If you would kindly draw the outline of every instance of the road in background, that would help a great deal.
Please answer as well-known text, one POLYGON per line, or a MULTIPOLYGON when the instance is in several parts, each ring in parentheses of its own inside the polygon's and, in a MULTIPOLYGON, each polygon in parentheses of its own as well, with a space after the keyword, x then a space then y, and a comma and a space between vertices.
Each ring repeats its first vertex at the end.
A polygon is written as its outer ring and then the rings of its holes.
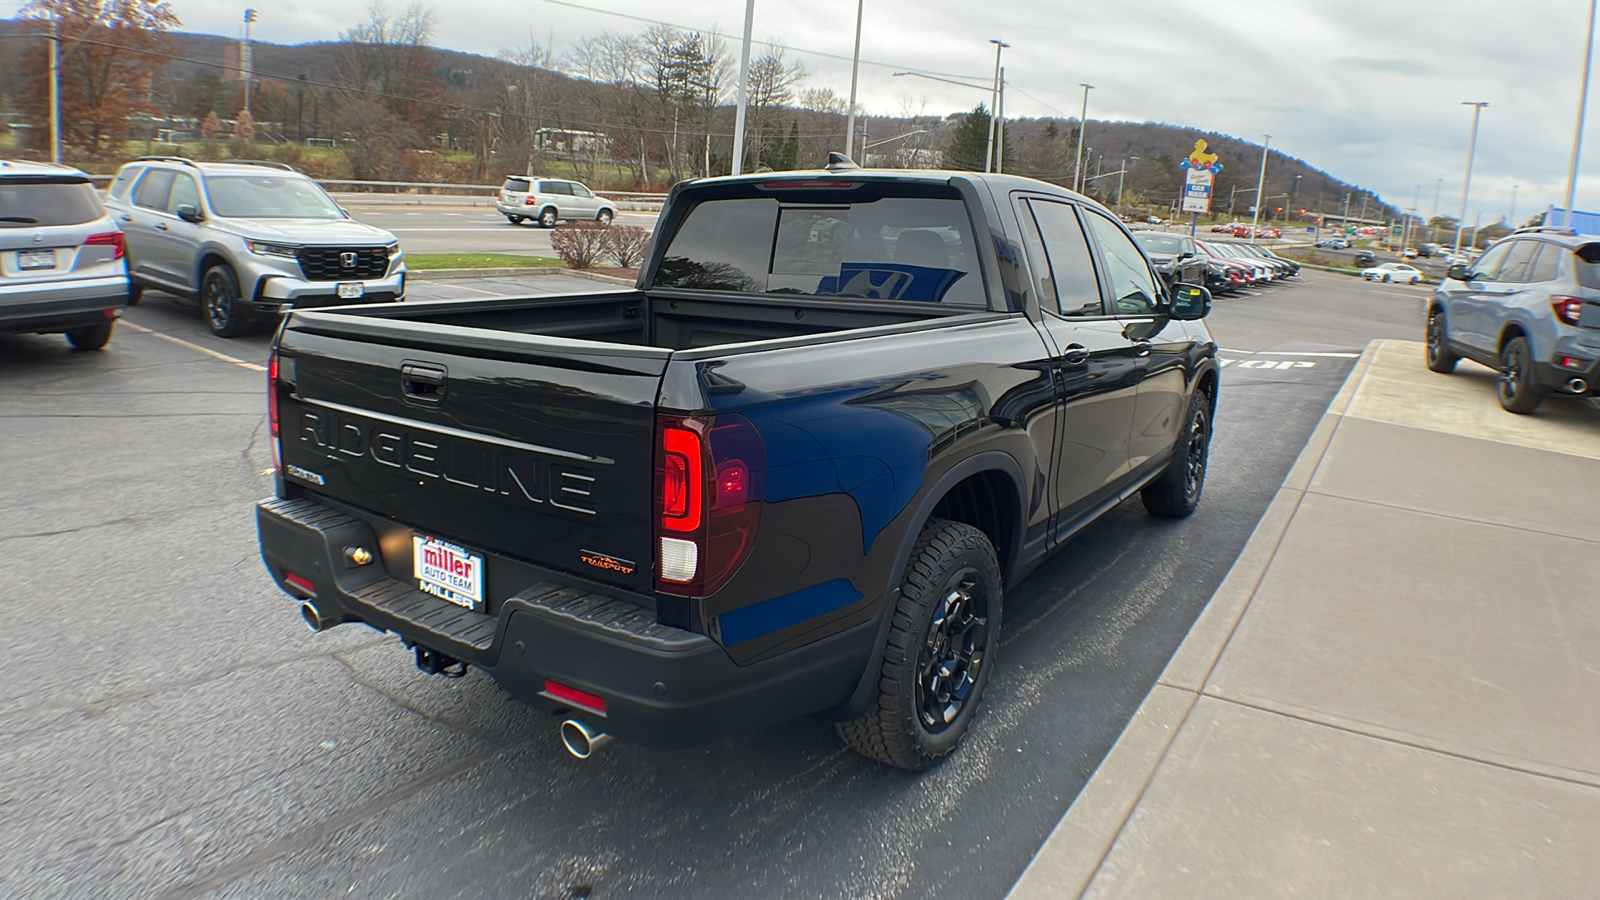
MULTIPOLYGON (((550 232, 529 223, 515 227, 487 201, 450 197, 426 198, 401 202, 383 195, 360 195, 344 194, 338 196, 339 202, 355 219, 396 233, 404 251, 412 253, 508 253, 538 256, 554 256, 550 243, 550 232)), ((656 214, 648 212, 620 211, 614 223, 654 229, 656 214)))
MULTIPOLYGON (((1107 751, 1224 575, 1363 346, 1373 337, 1418 337, 1424 291, 1312 272, 1296 283, 1219 301, 1210 322, 1225 359, 1211 470, 1201 509, 1187 521, 1154 520, 1132 499, 1095 524, 1007 596, 1002 646, 984 708, 959 753, 920 777, 877 765, 842 749, 827 722, 810 718, 749 738, 671 754, 618 743, 584 763, 564 753, 553 720, 508 699, 475 670, 456 682, 419 674, 397 639, 354 625, 312 635, 261 567, 251 503, 271 491, 264 403, 265 334, 225 342, 207 333, 193 305, 155 294, 129 313, 107 352, 74 355, 59 336, 0 337, 0 553, 6 558, 0 649, 16 677, 0 681, 0 749, 7 827, 0 831, 0 884, 23 896, 322 897, 330 896, 707 897, 1002 897, 1107 751)), ((591 290, 595 283, 555 275, 429 283, 428 294, 591 290)))

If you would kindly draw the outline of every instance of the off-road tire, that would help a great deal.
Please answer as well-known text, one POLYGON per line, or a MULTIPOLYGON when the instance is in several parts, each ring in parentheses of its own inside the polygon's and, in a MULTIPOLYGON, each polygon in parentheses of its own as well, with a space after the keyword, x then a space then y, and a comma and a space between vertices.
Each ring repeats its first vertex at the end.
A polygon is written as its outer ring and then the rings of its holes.
POLYGON ((230 267, 219 263, 208 269, 203 276, 200 293, 201 313, 212 332, 221 337, 230 338, 246 334, 254 323, 241 298, 237 278, 230 267))
POLYGON ((839 736, 849 748, 871 759, 909 771, 924 771, 955 750, 975 715, 995 661, 1002 611, 1002 580, 995 552, 987 536, 972 525, 934 518, 923 527, 908 561, 890 627, 875 692, 861 718, 836 724, 839 736), (923 721, 925 693, 920 689, 919 666, 938 661, 933 655, 946 653, 951 645, 943 643, 934 616, 946 614, 957 591, 969 584, 965 605, 979 631, 970 644, 976 648, 977 661, 965 667, 967 691, 954 715, 940 728, 931 730, 923 721))
POLYGON ((541 227, 549 229, 556 227, 559 220, 555 207, 548 207, 540 212, 538 219, 538 223, 541 227))
POLYGON ((75 351, 93 351, 102 349, 109 341, 113 331, 115 320, 109 320, 101 324, 71 330, 66 332, 67 339, 75 351))
POLYGON ((1148 512, 1158 516, 1178 518, 1189 516, 1196 508, 1202 496, 1212 434, 1211 420, 1213 412, 1209 394, 1203 390, 1196 390, 1186 413, 1184 428, 1180 433, 1167 469, 1158 477, 1143 488, 1140 498, 1148 512))
POLYGON ((1520 335, 1510 339, 1502 349, 1500 357, 1501 375, 1497 382, 1497 391, 1502 407, 1509 412, 1526 415, 1535 412, 1543 398, 1537 391, 1532 372, 1532 355, 1526 338, 1520 335))
POLYGON ((1451 374, 1461 358, 1449 347, 1447 327, 1443 310, 1436 307, 1429 311, 1426 329, 1425 357, 1427 368, 1431 371, 1442 374, 1451 374))

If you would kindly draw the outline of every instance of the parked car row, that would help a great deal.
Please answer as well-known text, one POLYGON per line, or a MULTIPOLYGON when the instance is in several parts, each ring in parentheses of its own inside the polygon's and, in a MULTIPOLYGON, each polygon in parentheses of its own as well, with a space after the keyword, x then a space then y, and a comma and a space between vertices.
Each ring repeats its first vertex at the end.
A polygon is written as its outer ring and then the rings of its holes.
POLYGON ((1268 226, 1253 226, 1242 223, 1230 223, 1228 224, 1218 224, 1211 226, 1211 233, 1228 234, 1234 237, 1249 238, 1253 235, 1257 238, 1281 238, 1283 235, 1282 230, 1268 226))
POLYGON ((1268 249, 1257 245, 1230 241, 1197 241, 1198 246, 1208 259, 1206 285, 1214 293, 1225 293, 1245 287, 1268 284, 1298 275, 1299 263, 1278 256, 1268 249))

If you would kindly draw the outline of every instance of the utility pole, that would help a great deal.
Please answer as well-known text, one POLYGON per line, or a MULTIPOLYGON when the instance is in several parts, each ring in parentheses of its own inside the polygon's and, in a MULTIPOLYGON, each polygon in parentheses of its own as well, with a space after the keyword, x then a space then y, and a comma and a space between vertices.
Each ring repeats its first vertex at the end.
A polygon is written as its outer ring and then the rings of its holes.
POLYGON ((1508 225, 1514 229, 1516 228, 1515 217, 1515 211, 1517 191, 1520 185, 1514 184, 1511 196, 1510 208, 1508 214, 1508 225))
POLYGON ((1564 224, 1570 227, 1573 221, 1573 207, 1575 200, 1575 190, 1580 158, 1581 146, 1590 81, 1596 19, 1596 1, 1591 0, 1591 6, 1579 104, 1565 200, 1564 224))
POLYGON ((1263 201, 1264 183, 1265 170, 1268 156, 1268 150, 1271 134, 1266 134, 1264 138, 1262 158, 1258 182, 1257 195, 1252 223, 1251 242, 1254 243, 1256 236, 1256 228, 1259 223, 1260 208, 1263 201))
POLYGON ((996 111, 996 156, 994 169, 995 173, 1003 173, 1004 131, 1004 102, 1005 70, 1002 66, 999 75, 999 87, 996 111))
POLYGON ((53 11, 51 21, 51 34, 49 40, 50 93, 51 116, 50 124, 51 142, 51 162, 59 166, 61 160, 60 151, 60 84, 59 13, 53 11))
POLYGON ((1087 83, 1079 83, 1084 90, 1079 130, 1078 150, 1074 173, 1074 190, 1081 193, 1083 170, 1082 172, 1084 143, 1086 135, 1087 115, 1087 101, 1089 92, 1094 86, 1087 83))
MULTIPOLYGON (((851 83, 847 121, 846 152, 853 155, 857 94, 857 88, 863 15, 864 11, 864 0, 858 0, 858 11, 855 35, 854 52, 852 60, 851 83)), ((862 156, 866 156, 864 148, 862 156)))
POLYGON ((731 164, 731 175, 738 175, 742 173, 748 97, 748 82, 752 36, 753 16, 755 0, 747 0, 738 84, 738 100, 736 114, 734 146, 731 164))
POLYGON ((1490 104, 1486 101, 1465 101, 1460 105, 1468 105, 1474 108, 1472 129, 1466 166, 1460 215, 1456 232, 1454 248, 1455 252, 1459 253, 1462 234, 1470 187, 1470 182, 1480 115, 1483 108, 1490 104))
POLYGON ((991 105, 990 109, 991 117, 986 152, 985 173, 994 172, 995 127, 997 123, 997 116, 1001 85, 1001 52, 1010 45, 999 39, 990 39, 990 43, 996 44, 996 56, 991 105))

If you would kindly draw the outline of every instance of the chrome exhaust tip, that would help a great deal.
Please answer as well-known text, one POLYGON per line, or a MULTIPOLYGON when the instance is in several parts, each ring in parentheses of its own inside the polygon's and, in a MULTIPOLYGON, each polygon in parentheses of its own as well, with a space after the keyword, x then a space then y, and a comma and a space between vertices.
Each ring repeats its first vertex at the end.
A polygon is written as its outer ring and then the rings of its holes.
POLYGON ((1586 393, 1588 389, 1587 383, 1582 378, 1572 378, 1566 384, 1566 388, 1573 393, 1586 393))
POLYGON ((305 601, 301 607, 301 614, 303 619, 312 631, 319 632, 327 630, 341 623, 340 619, 334 618, 324 614, 312 601, 305 601))
POLYGON ((587 759, 614 739, 608 734, 593 730, 578 720, 568 719, 561 723, 559 731, 562 741, 569 753, 579 759, 587 759))

